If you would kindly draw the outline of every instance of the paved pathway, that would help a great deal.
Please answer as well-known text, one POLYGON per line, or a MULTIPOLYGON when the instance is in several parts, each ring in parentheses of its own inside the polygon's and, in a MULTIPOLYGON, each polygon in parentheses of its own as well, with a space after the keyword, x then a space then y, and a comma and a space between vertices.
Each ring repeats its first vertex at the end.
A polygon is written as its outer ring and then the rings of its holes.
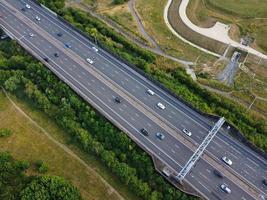
MULTIPOLYGON (((179 15, 181 19, 184 23, 186 25, 192 30, 204 36, 224 43, 238 48, 265 59, 267 59, 267 55, 264 54, 248 46, 245 46, 233 40, 229 37, 228 32, 231 26, 218 22, 212 27, 208 28, 202 28, 197 26, 191 22, 186 13, 186 9, 189 3, 189 0, 182 0, 182 1, 179 8, 179 15)), ((172 29, 167 17, 169 8, 173 0, 168 0, 168 3, 166 4, 164 16, 165 22, 170 29, 172 29)), ((210 53, 214 55, 214 53, 205 49, 194 44, 192 45, 195 46, 195 47, 208 53, 210 53)), ((178 34, 180 38, 181 36, 177 32, 175 35, 178 34)), ((187 41, 187 43, 191 43, 192 44, 191 42, 187 41)), ((172 32, 176 30, 171 30, 172 32)), ((184 37, 183 40, 185 40, 184 37)))

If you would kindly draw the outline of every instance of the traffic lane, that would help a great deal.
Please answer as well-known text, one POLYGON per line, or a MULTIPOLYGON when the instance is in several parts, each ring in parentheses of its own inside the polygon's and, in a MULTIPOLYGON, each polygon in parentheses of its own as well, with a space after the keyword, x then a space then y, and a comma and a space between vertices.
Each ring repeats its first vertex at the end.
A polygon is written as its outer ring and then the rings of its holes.
MULTIPOLYGON (((82 49, 83 52, 85 49, 82 49)), ((197 134, 196 136, 198 136, 197 134)), ((102 64, 103 64, 103 63, 102 62, 102 64)), ((126 81, 127 81, 127 80, 126 79, 126 81)), ((184 125, 184 127, 185 127, 185 126, 184 125)))
POLYGON ((195 178, 198 182, 206 187, 207 185, 211 183, 211 184, 209 188, 211 188, 210 192, 211 194, 215 193, 219 195, 222 199, 231 199, 235 200, 244 198, 248 200, 249 199, 254 199, 254 198, 250 196, 247 192, 242 189, 235 183, 234 183, 225 176, 223 177, 225 178, 220 178, 216 175, 214 174, 214 170, 215 169, 210 166, 207 167, 203 161, 204 160, 199 160, 197 164, 194 168, 195 169, 191 171, 189 176, 187 176, 190 182, 190 177, 195 178), (224 183, 227 184, 231 190, 231 194, 227 194, 220 189, 220 185, 224 183))
MULTIPOLYGON (((45 15, 46 13, 47 16, 52 18, 54 19, 52 20, 57 20, 53 15, 52 17, 50 16, 52 15, 47 15, 47 13, 44 12, 45 15)), ((39 8, 39 10, 44 10, 40 8, 39 8)))
POLYGON ((250 180, 251 183, 262 190, 265 194, 267 190, 267 187, 264 187, 262 181, 266 176, 267 178, 267 171, 263 169, 267 167, 262 166, 260 167, 255 165, 249 158, 244 155, 241 156, 242 153, 237 151, 233 146, 229 145, 228 148, 224 148, 226 149, 225 151, 221 151, 222 147, 221 149, 222 143, 216 138, 215 137, 208 147, 208 150, 213 150, 213 153, 218 155, 218 159, 220 159, 224 156, 228 157, 229 159, 233 161, 233 165, 230 167, 232 168, 244 177, 245 179, 250 180), (242 158, 244 159, 239 159, 242 158))
MULTIPOLYGON (((43 39, 38 39, 38 43, 39 47, 46 55, 45 56, 49 57, 53 57, 53 53, 52 52, 58 52, 58 53, 63 55, 65 54, 59 52, 61 51, 59 50, 54 47, 55 50, 53 51, 51 50, 53 49, 45 48, 48 42, 43 39)), ((64 65, 64 62, 67 61, 66 65, 67 64, 74 66, 76 64, 74 63, 73 63, 65 57, 66 58, 62 57, 64 58, 56 58, 55 60, 59 62, 60 65, 64 65)), ((87 71, 82 71, 80 75, 78 75, 77 79, 81 79, 83 75, 85 75, 92 81, 94 80, 93 77, 89 77, 87 73, 87 71)), ((70 69, 72 74, 73 74, 74 69, 70 69)), ((151 124, 154 122, 150 121, 151 122, 146 124, 151 124)), ((96 85, 100 85, 98 82, 96 85)), ((98 93, 101 90, 97 90, 98 93)), ((166 148, 168 147, 169 148, 168 144, 166 147, 166 148)), ((185 159, 184 156, 181 158, 185 159)), ((22 26, 23 28, 25 27, 23 26, 22 26)), ((159 128, 156 129, 159 130, 159 128)), ((173 150, 169 151, 172 152, 172 151, 173 150)), ((22 31, 24 30, 19 30, 22 31)), ((131 116, 133 116, 132 114, 131 116)), ((142 121, 144 121, 143 119, 142 121)), ((184 152, 183 154, 185 154, 184 152)))
MULTIPOLYGON (((114 101, 110 101, 110 97, 109 96, 115 97, 113 92, 111 91, 110 95, 106 95, 107 91, 106 91, 104 96, 99 96, 102 93, 97 93, 98 97, 98 98, 94 101, 99 103, 104 102, 106 107, 108 107, 110 110, 112 106, 115 107, 116 111, 113 110, 110 114, 110 115, 114 114, 121 117, 119 117, 121 122, 122 120, 124 125, 125 122, 126 124, 127 125, 131 127, 135 127, 128 122, 131 120, 126 120, 133 114, 128 111, 128 110, 122 113, 122 112, 118 115, 118 107, 115 106, 120 106, 114 103, 114 101), (107 103, 108 101, 110 104, 109 106, 107 103)), ((151 143, 151 139, 147 139, 150 137, 146 137, 141 134, 140 133, 139 128, 134 128, 135 132, 135 137, 142 141, 150 141, 149 143, 145 142, 146 146, 150 146, 153 145, 153 148, 150 149, 158 149, 157 145, 155 145, 152 141, 151 143)), ((168 163, 173 166, 177 169, 182 169, 178 167, 181 166, 175 162, 171 159, 168 156, 165 152, 165 151, 160 150, 153 152, 157 155, 163 156, 163 161, 167 161, 166 160, 167 157, 169 159, 168 163)), ((85 90, 84 87, 81 87, 80 84, 75 84, 77 88, 85 94, 91 98, 92 98, 91 94, 93 93, 91 89, 89 93, 88 90, 85 90)), ((56 70, 61 74, 65 74, 64 77, 68 77, 68 80, 71 79, 75 82, 76 78, 72 78, 73 74, 70 76, 63 71, 60 67, 55 67, 56 70)), ((141 126, 146 126, 145 125, 146 123, 144 119, 143 119, 137 123, 141 126), (142 121, 144 124, 142 125, 142 121)), ((97 87, 95 91, 99 91, 97 89, 97 87)), ((24 42, 27 43, 26 39, 24 42)))
MULTIPOLYGON (((65 67, 65 70, 70 70, 69 73, 71 73, 76 78, 81 80, 84 81, 84 86, 85 84, 88 88, 88 82, 85 82, 84 77, 94 82, 94 87, 89 89, 93 90, 92 91, 95 89, 95 93, 97 93, 100 95, 101 88, 98 87, 100 87, 104 88, 105 86, 96 79, 90 74, 82 68, 78 69, 72 69, 68 67, 65 67), (76 73, 79 72, 78 74, 76 73)), ((54 59, 60 63, 57 64, 61 65, 66 66, 73 66, 76 64, 71 62, 71 60, 68 60, 67 57, 64 57, 64 54, 60 52, 61 51, 55 48, 56 49, 52 52, 57 52, 62 56, 60 56, 61 58, 54 59)), ((152 133, 159 131, 163 132, 160 127, 155 126, 151 125, 154 123, 151 120, 147 121, 143 118, 141 117, 141 122, 145 123, 144 124, 143 126, 150 126, 149 132, 151 130, 152 133)), ((39 44, 39 49, 45 53, 47 57, 52 57, 53 59, 53 53, 52 55, 51 51, 52 50, 48 48, 44 48, 48 42, 44 40, 38 40, 40 41, 44 41, 43 43, 41 42, 39 44)), ((129 121, 136 121, 138 120, 133 118, 134 115, 137 111, 136 112, 133 108, 129 110, 127 110, 127 114, 128 116, 123 115, 125 119, 129 119, 129 121), (134 112, 129 112, 132 110, 134 110, 134 112)), ((163 146, 166 146, 162 149, 172 155, 173 155, 173 149, 169 149, 171 145, 164 145, 164 143, 159 143, 157 139, 154 136, 154 142, 157 142, 163 146)), ((185 157, 186 153, 191 151, 187 148, 180 157, 180 161, 182 159, 184 163, 188 157, 189 159, 189 154, 187 158, 185 157)), ((116 111, 118 112, 122 115, 124 114, 119 112, 124 110, 120 108, 116 111)), ((105 95, 107 95, 107 87, 105 90, 105 95)), ((141 125, 140 121, 138 121, 138 125, 141 125)), ((168 141, 168 137, 166 137, 166 141, 168 141)), ((175 160, 179 160, 176 156, 175 160)), ((127 105, 128 108, 131 105, 127 105)), ((142 116, 142 114, 139 114, 139 116, 142 116)), ((186 147, 182 147, 183 150, 186 147)), ((114 100, 115 96, 113 96, 114 100)), ((180 142, 180 146, 182 145, 180 142)), ((141 129, 141 127, 138 128, 141 129)))
MULTIPOLYGON (((185 123, 189 121, 185 120, 185 123)), ((103 65, 103 62, 100 64, 103 65)), ((120 76, 119 79, 121 79, 120 76)), ((185 127, 185 125, 182 126, 185 127)), ((169 114, 168 116, 170 116, 169 114)), ((198 136, 197 134, 196 136, 198 136)), ((55 31, 54 32, 55 34, 55 31)), ((82 49, 82 51, 83 51, 83 50, 82 49)), ((126 79, 126 81, 127 81, 127 80, 126 79)), ((128 85, 128 84, 127 83, 127 85, 128 85)), ((129 83, 129 85, 130 85, 130 84, 129 83)))

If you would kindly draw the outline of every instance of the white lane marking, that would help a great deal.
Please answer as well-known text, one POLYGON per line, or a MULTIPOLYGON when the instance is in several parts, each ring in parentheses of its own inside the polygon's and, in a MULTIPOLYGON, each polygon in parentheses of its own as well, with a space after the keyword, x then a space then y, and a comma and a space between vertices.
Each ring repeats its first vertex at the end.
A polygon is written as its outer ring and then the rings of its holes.
POLYGON ((242 171, 244 172, 248 175, 251 175, 245 170, 242 171))
POLYGON ((171 151, 174 155, 175 153, 175 152, 172 148, 171 151))
POLYGON ((222 146, 215 141, 212 142, 221 148, 224 148, 222 146))
POLYGON ((198 174, 207 180, 209 180, 203 173, 199 172, 200 173, 198 174))
POLYGON ((246 163, 243 164, 245 165, 250 169, 256 173, 256 170, 246 163))
POLYGON ((229 146, 229 144, 223 140, 218 137, 215 137, 218 139, 226 145, 229 146))
POLYGON ((150 127, 151 127, 153 126, 149 123, 146 124, 150 127))
POLYGON ((137 91, 133 88, 132 87, 132 92, 133 92, 137 91))
POLYGON ((236 159, 239 160, 239 158, 235 155, 234 154, 229 152, 229 156, 230 155, 236 159))
POLYGON ((240 155, 243 155, 241 153, 232 146, 229 147, 235 152, 240 155))
POLYGON ((196 134, 195 135, 199 140, 200 138, 200 136, 196 134))
POLYGON ((105 90, 105 88, 101 86, 101 88, 104 92, 105 90))
POLYGON ((134 114, 138 117, 139 117, 139 114, 137 113, 134 114))
POLYGON ((122 111, 124 110, 120 107, 119 110, 122 111))
POLYGON ((175 147, 179 149, 180 147, 176 144, 175 143, 175 147))
POLYGON ((93 79, 90 80, 94 83, 95 83, 95 80, 93 79))
POLYGON ((210 145, 210 148, 214 150, 215 152, 216 150, 216 148, 214 146, 210 145))
POLYGON ((90 86, 91 86, 91 83, 87 82, 87 85, 90 86))
POLYGON ((209 173, 210 173, 212 172, 208 169, 205 170, 209 173))
POLYGON ((167 116, 172 119, 173 117, 170 115, 167 116))
POLYGON ((247 157, 248 160, 252 163, 258 167, 260 166, 255 162, 249 158, 247 157))
POLYGON ((136 120, 132 117, 129 118, 133 121, 134 121, 136 120))
POLYGON ((209 192, 211 192, 207 187, 198 180, 197 181, 198 183, 209 192))

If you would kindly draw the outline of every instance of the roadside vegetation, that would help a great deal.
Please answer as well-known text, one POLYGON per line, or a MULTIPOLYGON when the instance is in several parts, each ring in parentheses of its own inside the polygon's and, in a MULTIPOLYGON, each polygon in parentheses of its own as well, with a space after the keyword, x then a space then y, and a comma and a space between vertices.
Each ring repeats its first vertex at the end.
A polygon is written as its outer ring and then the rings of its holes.
POLYGON ((125 200, 135 200, 139 199, 129 191, 127 187, 123 186, 118 179, 111 174, 107 168, 105 168, 101 162, 94 157, 80 151, 76 146, 69 135, 42 111, 33 104, 19 89, 16 95, 7 94, 18 107, 17 109, 7 97, 1 89, 0 91, 0 117, 1 121, 0 128, 0 133, 5 133, 5 137, 0 137, 0 152, 8 151, 15 159, 22 160, 27 160, 30 166, 25 173, 30 176, 38 174, 41 175, 50 175, 63 177, 69 181, 78 188, 84 200, 117 200, 121 199, 113 189, 119 189, 120 195, 125 196, 125 200), (79 157, 82 158, 88 167, 83 164, 67 151, 54 142, 50 137, 64 145, 79 157), (111 187, 102 180, 98 174, 105 178, 114 188, 111 187), (45 130, 41 129, 43 126, 45 130))
POLYGON ((102 17, 107 20, 108 19, 113 22, 114 22, 131 37, 146 44, 146 45, 150 45, 147 41, 139 31, 137 24, 137 23, 133 17, 128 6, 128 1, 124 1, 123 3, 118 4, 114 4, 112 0, 82 0, 78 2, 74 0, 65 3, 65 7, 76 7, 87 12, 94 11, 92 12, 96 13, 102 17))
MULTIPOLYGON (((0 83, 9 91, 15 93, 19 91, 23 93, 27 98, 33 102, 36 107, 42 110, 59 124, 86 153, 97 155, 109 169, 113 173, 138 196, 142 199, 147 200, 193 199, 194 198, 181 192, 170 185, 155 171, 151 158, 134 143, 130 138, 115 127, 70 89, 66 84, 62 82, 50 71, 41 64, 24 53, 24 51, 13 42, 1 42, 0 49, 2 51, 4 66, 0 71, 0 83), (16 64, 7 58, 14 56, 21 58, 16 64)), ((52 1, 41 1, 58 13, 74 25, 99 42, 111 51, 143 70, 152 77, 159 81, 182 98, 204 112, 216 114, 226 117, 228 121, 234 123, 243 133, 248 138, 256 145, 267 151, 267 131, 266 122, 262 119, 254 118, 242 107, 231 101, 211 93, 201 87, 196 83, 180 68, 175 68, 166 70, 166 68, 157 66, 157 59, 155 55, 136 46, 111 29, 88 14, 84 12, 69 8, 64 10, 64 0, 52 1)))
POLYGON ((27 170, 29 170, 30 164, 28 161, 23 161, 15 160, 9 153, 0 151, 0 186, 1 184, 0 193, 0 198, 4 200, 10 200, 15 199, 22 200, 45 199, 50 199, 73 200, 80 200, 82 199, 78 189, 73 186, 68 182, 62 178, 55 176, 51 176, 31 175, 27 175, 27 170))

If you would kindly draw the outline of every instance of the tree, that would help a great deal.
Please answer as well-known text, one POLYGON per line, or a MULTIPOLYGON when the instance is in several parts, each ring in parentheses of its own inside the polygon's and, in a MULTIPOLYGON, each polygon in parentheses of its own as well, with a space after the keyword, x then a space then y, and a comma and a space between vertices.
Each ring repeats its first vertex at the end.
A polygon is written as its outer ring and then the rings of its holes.
POLYGON ((42 200, 51 200, 55 199, 60 200, 80 200, 82 199, 80 194, 78 190, 68 182, 66 181, 62 178, 55 176, 44 176, 42 177, 37 177, 30 182, 30 183, 26 185, 25 189, 22 190, 20 194, 21 200, 31 200, 35 199, 42 200))

